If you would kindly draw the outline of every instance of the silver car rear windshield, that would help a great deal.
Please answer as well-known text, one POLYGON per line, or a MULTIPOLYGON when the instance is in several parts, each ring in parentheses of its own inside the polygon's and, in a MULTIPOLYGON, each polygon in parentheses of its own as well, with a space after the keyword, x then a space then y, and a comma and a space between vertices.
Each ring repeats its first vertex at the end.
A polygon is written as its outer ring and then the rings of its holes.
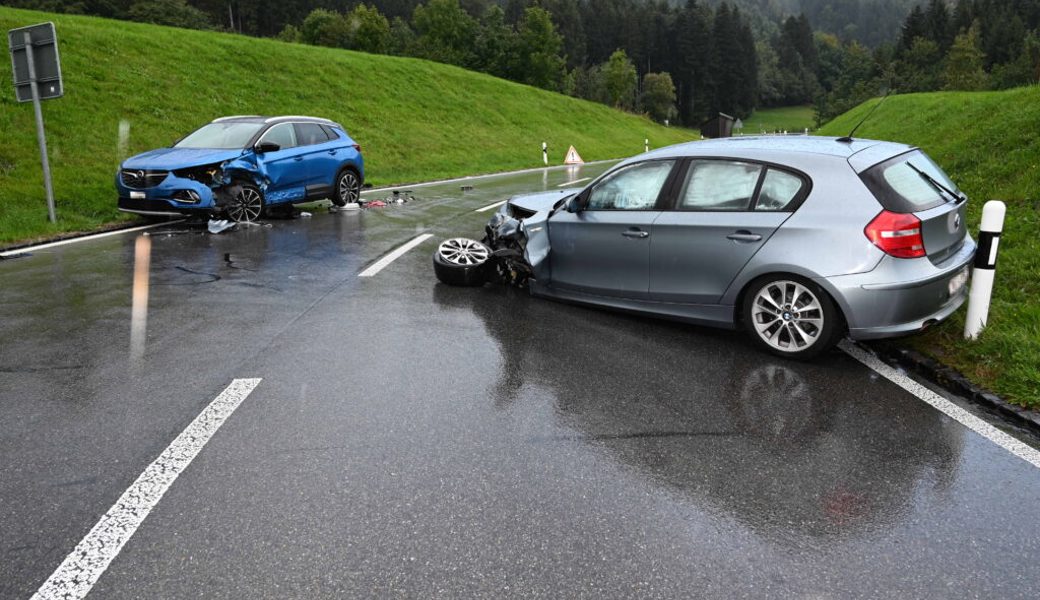
POLYGON ((888 160, 872 167, 864 172, 860 177, 886 210, 901 213, 909 213, 923 211, 940 205, 948 200, 939 189, 920 174, 918 170, 926 174, 940 184, 955 193, 960 193, 955 183, 923 152, 916 150, 888 160))
POLYGON ((195 131, 176 143, 174 147, 181 148, 230 149, 242 149, 263 127, 263 123, 229 122, 227 123, 214 123, 208 124, 195 131))

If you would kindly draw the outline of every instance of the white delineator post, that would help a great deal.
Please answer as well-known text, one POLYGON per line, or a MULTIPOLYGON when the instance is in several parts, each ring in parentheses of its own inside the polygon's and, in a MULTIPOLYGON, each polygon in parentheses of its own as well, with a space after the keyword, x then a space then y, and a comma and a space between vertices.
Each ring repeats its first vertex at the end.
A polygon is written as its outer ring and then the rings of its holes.
POLYGON ((649 142, 648 138, 645 138, 644 141, 644 152, 649 152, 649 142))
POLYGON ((991 200, 984 205, 976 253, 973 266, 965 327, 965 339, 975 340, 986 325, 987 321, 994 280, 1000 235, 1002 231, 1007 206, 1002 201, 991 200))
POLYGON ((543 162, 546 166, 548 165, 547 150, 547 143, 543 141, 542 146, 543 158, 543 162))

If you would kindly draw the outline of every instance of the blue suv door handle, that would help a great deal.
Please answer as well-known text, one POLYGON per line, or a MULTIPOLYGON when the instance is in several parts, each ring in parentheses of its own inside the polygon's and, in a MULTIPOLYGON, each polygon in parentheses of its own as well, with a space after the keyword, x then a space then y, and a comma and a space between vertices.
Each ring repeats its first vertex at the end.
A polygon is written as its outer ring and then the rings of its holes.
POLYGON ((297 156, 292 160, 297 161, 301 161, 303 160, 303 156, 297 156))
POLYGON ((334 150, 328 150, 328 154, 332 155, 336 155, 337 154, 337 150, 333 149, 334 150))

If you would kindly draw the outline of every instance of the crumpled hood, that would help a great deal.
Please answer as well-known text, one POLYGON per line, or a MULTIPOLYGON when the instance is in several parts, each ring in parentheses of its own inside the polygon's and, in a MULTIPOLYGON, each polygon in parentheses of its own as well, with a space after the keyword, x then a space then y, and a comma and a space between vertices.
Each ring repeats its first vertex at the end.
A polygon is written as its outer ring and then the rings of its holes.
POLYGON ((551 209, 557 202, 580 191, 583 188, 569 188, 567 189, 550 191, 514 196, 509 200, 509 204, 513 205, 526 210, 538 212, 538 211, 551 209))
POLYGON ((131 157, 124 161, 122 168, 131 169, 173 170, 216 163, 234 159, 242 155, 243 151, 239 149, 209 149, 187 148, 160 148, 131 157))

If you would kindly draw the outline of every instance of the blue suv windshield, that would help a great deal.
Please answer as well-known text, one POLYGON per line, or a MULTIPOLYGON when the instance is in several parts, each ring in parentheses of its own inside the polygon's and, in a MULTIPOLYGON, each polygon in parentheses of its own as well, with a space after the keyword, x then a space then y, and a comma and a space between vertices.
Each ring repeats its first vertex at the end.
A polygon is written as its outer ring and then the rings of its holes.
POLYGON ((259 123, 229 122, 227 123, 213 123, 206 125, 185 137, 173 146, 179 148, 233 149, 242 149, 264 125, 259 123))

